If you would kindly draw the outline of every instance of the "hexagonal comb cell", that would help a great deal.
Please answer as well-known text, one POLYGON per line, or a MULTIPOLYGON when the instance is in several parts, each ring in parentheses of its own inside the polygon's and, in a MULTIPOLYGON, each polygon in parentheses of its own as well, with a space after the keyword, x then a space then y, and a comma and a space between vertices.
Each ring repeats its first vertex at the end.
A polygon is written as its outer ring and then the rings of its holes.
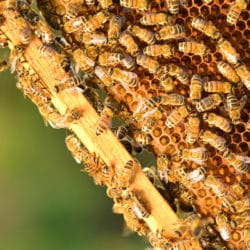
MULTIPOLYGON (((168 156, 170 163, 167 167, 169 172, 184 168, 183 176, 169 178, 175 185, 184 186, 195 200, 193 204, 194 210, 206 218, 207 216, 214 217, 221 212, 226 213, 226 218, 230 221, 231 212, 227 205, 227 198, 236 202, 239 198, 244 198, 242 194, 235 195, 230 193, 230 186, 242 184, 247 191, 250 179, 248 158, 243 158, 250 155, 250 134, 247 130, 245 124, 249 118, 250 108, 249 76, 242 75, 237 69, 241 64, 249 66, 249 41, 250 33, 249 10, 242 10, 234 25, 230 25, 227 21, 229 9, 233 5, 232 1, 224 0, 205 1, 195 0, 185 2, 181 1, 179 12, 174 16, 169 13, 170 7, 163 1, 159 0, 146 7, 137 6, 137 1, 119 1, 127 3, 121 7, 118 1, 114 1, 113 5, 105 10, 111 16, 116 15, 121 16, 121 26, 117 36, 113 42, 107 42, 98 47, 99 53, 106 51, 110 52, 118 48, 124 56, 128 55, 135 64, 131 69, 125 68, 121 62, 111 66, 126 71, 127 77, 132 77, 131 72, 135 73, 137 77, 134 85, 128 85, 129 81, 124 78, 118 80, 110 73, 114 86, 104 89, 121 102, 127 106, 131 113, 131 117, 136 120, 130 133, 142 129, 143 125, 150 123, 146 132, 152 140, 147 148, 157 154, 162 153, 168 156), (188 132, 189 117, 198 117, 199 124, 188 132), (228 78, 228 68, 237 73, 240 80, 233 83, 228 78), (200 181, 193 171, 202 167, 205 169, 204 173, 205 177, 200 181), (129 36, 127 43, 121 43, 121 36, 124 32, 129 36), (224 66, 222 70, 218 70, 218 64, 222 61, 227 63, 228 67, 224 66), (195 73, 200 77, 199 81, 192 82, 192 77, 195 73), (209 176, 213 176, 215 181, 208 184, 206 181, 209 176), (195 91, 197 98, 192 100, 190 91, 195 91), (157 12, 165 16, 156 17, 157 12), (187 137, 192 137, 193 141, 187 141, 187 137), (140 56, 147 54, 141 61, 140 56), (138 31, 133 33, 133 27, 138 31), (165 48, 171 48, 167 53, 165 48), (188 156, 183 157, 185 151, 188 156), (191 85, 195 86, 192 90, 191 85)), ((232 249, 236 249, 239 242, 244 245, 242 228, 237 228, 223 244, 232 249)), ((95 1, 93 6, 84 5, 78 16, 86 14, 89 18, 103 9, 95 1)), ((104 33, 108 38, 109 32, 109 20, 100 26, 94 31, 104 33)), ((51 10, 51 14, 55 15, 64 11, 63 7, 55 6, 51 10)), ((88 44, 77 42, 77 44, 88 50, 88 44)), ((66 22, 58 15, 60 25, 66 22)), ((67 4, 61 2, 67 13, 67 4)), ((219 234, 218 226, 215 222, 214 226, 219 234)), ((181 195, 174 197, 180 200, 181 195)), ((55 29, 57 27, 49 22, 55 29)), ((107 69, 111 67, 103 65, 107 69)))

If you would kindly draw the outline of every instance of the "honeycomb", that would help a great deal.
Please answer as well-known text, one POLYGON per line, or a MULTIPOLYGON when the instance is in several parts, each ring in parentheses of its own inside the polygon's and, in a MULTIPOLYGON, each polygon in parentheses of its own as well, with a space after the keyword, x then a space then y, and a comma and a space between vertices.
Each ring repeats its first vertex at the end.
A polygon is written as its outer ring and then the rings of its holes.
MULTIPOLYGON (((188 115, 179 121, 171 129, 165 125, 166 120, 179 107, 174 105, 164 105, 158 101, 156 105, 157 109, 161 110, 161 114, 153 124, 152 128, 147 133, 153 140, 145 147, 156 155, 165 154, 169 157, 171 163, 168 170, 169 180, 162 183, 166 193, 172 193, 172 199, 166 198, 172 207, 176 210, 176 203, 187 203, 187 211, 182 207, 183 212, 192 211, 201 215, 220 236, 221 245, 225 246, 229 249, 249 249, 244 236, 245 225, 249 218, 239 226, 230 226, 230 239, 225 239, 220 230, 220 226, 216 219, 221 212, 225 214, 230 224, 244 212, 250 209, 249 204, 242 212, 239 204, 236 212, 232 212, 228 206, 224 206, 225 199, 230 193, 233 187, 242 186, 242 190, 236 200, 249 201, 249 185, 250 175, 248 163, 250 155, 250 131, 248 125, 250 109, 250 91, 241 81, 233 85, 232 91, 238 100, 243 96, 247 97, 240 113, 240 122, 232 125, 231 132, 225 132, 215 126, 211 127, 203 118, 203 112, 198 112, 194 103, 190 99, 190 78, 196 74, 200 75, 203 82, 212 81, 230 81, 218 71, 217 64, 221 61, 229 61, 226 53, 219 49, 219 39, 214 39, 199 31, 192 26, 192 20, 197 17, 201 17, 219 30, 220 36, 229 41, 240 57, 239 61, 249 69, 250 65, 250 55, 249 45, 250 29, 249 8, 242 11, 235 25, 230 25, 227 21, 228 10, 232 2, 221 0, 214 0, 209 5, 199 0, 188 0, 181 3, 178 14, 171 16, 175 23, 185 27, 185 35, 174 39, 156 41, 157 44, 167 44, 172 47, 174 51, 173 55, 167 56, 156 56, 152 58, 160 64, 162 70, 160 74, 155 70, 150 73, 146 65, 142 66, 136 63, 132 71, 138 75, 138 83, 134 86, 128 86, 117 82, 113 85, 107 86, 96 76, 92 69, 85 80, 88 86, 96 88, 96 86, 127 108, 129 117, 134 118, 140 104, 147 100, 155 100, 170 93, 174 93, 185 97, 185 104, 188 108, 188 115), (183 169, 189 173, 200 168, 200 162, 182 159, 180 151, 194 148, 205 148, 208 153, 208 159, 201 165, 205 170, 206 180, 197 181, 190 186, 177 171, 183 169), (245 159, 248 170, 240 172, 225 159, 225 149, 221 150, 210 144, 206 144, 201 136, 206 129, 225 139, 226 148, 245 159), (188 120, 191 114, 196 114, 200 121, 200 132, 198 140, 193 144, 187 143, 186 132, 188 128, 188 120), (178 42, 195 42, 205 44, 209 50, 204 56, 197 53, 188 53, 179 51, 178 42), (169 90, 164 89, 162 77, 167 66, 172 64, 180 67, 185 70, 179 74, 171 74, 167 71, 171 76, 172 86, 169 90), (208 176, 216 180, 217 186, 211 188, 206 182, 208 176), (180 76, 183 76, 188 73, 188 84, 182 82, 180 76), (183 198, 185 193, 191 199, 183 198)), ((117 39, 112 45, 107 42, 97 46, 89 46, 83 42, 82 33, 77 31, 70 32, 64 28, 66 23, 82 16, 94 15, 103 9, 96 1, 73 1, 78 6, 77 11, 72 6, 72 1, 52 1, 43 0, 36 3, 51 27, 61 31, 71 46, 65 53, 70 53, 77 47, 83 48, 87 53, 88 57, 95 61, 96 66, 98 54, 104 52, 116 52, 124 54, 129 54, 117 39)), ((163 27, 159 25, 146 26, 140 25, 140 20, 148 11, 123 7, 118 1, 113 1, 106 10, 110 16, 117 15, 121 17, 122 23, 121 32, 129 30, 130 26, 137 25, 152 32, 157 33, 163 27)), ((221 93, 222 102, 213 109, 207 110, 230 120, 226 105, 226 93, 221 93)), ((169 9, 165 1, 156 0, 151 2, 147 10, 154 13, 163 12, 169 14, 169 9)), ((149 121, 141 118, 129 124, 129 136, 135 140, 135 134, 149 121)), ((132 36, 139 49, 139 55, 143 54, 144 50, 148 44, 134 35, 132 36)), ((109 22, 105 22, 96 30, 108 37, 109 22)), ((205 249, 216 249, 216 243, 209 245, 207 243, 201 246, 205 249)), ((121 120, 126 123, 128 117, 117 114, 121 120)), ((210 95, 202 89, 202 99, 210 95)), ((120 1, 132 3, 136 6, 140 2, 134 1, 120 1)), ((135 56, 129 55, 136 61, 135 56)), ((230 62, 231 66, 237 66, 230 62)), ((139 144, 134 140, 133 144, 139 144)), ((109 1, 98 1, 104 3, 109 1)))

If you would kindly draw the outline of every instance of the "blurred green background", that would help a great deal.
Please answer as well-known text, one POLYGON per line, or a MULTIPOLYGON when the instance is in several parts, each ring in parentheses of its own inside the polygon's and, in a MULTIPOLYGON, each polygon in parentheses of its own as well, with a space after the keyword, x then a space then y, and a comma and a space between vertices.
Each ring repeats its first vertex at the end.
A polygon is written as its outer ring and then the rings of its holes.
POLYGON ((45 126, 43 121, 36 107, 28 99, 24 99, 23 95, 16 87, 15 75, 11 75, 8 71, 0 73, 0 163, 1 168, 0 181, 0 250, 88 250, 143 250, 147 244, 145 240, 138 236, 133 234, 127 237, 122 236, 123 232, 123 220, 121 216, 112 213, 112 201, 106 196, 104 187, 95 186, 91 178, 80 172, 80 166, 76 164, 65 146, 64 139, 66 134, 66 130, 56 130, 45 126))

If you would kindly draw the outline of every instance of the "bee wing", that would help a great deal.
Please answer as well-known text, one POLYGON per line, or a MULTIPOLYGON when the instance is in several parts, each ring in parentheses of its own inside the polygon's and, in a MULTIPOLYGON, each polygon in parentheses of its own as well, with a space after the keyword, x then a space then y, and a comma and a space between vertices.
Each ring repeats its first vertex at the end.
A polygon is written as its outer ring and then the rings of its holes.
MULTIPOLYGON (((203 160, 199 160, 195 158, 192 158, 192 161, 199 165, 203 165, 204 163, 204 161, 203 160)), ((190 157, 190 159, 191 159, 191 158, 190 157)))
POLYGON ((196 148, 190 149, 190 151, 195 152, 204 152, 208 150, 204 147, 198 147, 196 148))
POLYGON ((244 107, 247 101, 247 95, 245 95, 241 97, 240 102, 240 109, 241 111, 244 107))
POLYGON ((237 155, 238 158, 248 164, 250 164, 250 157, 247 156, 237 155))
POLYGON ((196 169, 192 171, 188 174, 188 179, 195 180, 195 182, 198 182, 204 179, 205 176, 203 174, 202 175, 198 169, 196 169))

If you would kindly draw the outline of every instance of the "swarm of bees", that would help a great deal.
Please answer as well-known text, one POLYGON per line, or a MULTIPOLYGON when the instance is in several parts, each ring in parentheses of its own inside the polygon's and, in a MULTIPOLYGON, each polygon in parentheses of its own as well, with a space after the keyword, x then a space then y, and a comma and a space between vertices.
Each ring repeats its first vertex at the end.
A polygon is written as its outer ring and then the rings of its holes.
MULTIPOLYGON (((54 86, 55 91, 81 92, 93 105, 100 117, 95 129, 96 136, 102 136, 110 128, 130 154, 136 155, 143 150, 152 150, 156 156, 156 167, 143 166, 145 174, 176 212, 186 213, 187 218, 176 226, 176 237, 170 237, 161 228, 156 232, 151 232, 147 224, 150 214, 150 208, 141 194, 130 189, 138 163, 136 159, 126 162, 121 170, 113 166, 108 166, 96 153, 89 153, 77 136, 73 134, 67 135, 66 144, 77 163, 84 165, 82 170, 93 176, 95 184, 107 186, 107 195, 114 200, 113 212, 122 213, 129 228, 141 235, 147 236, 154 249, 250 249, 250 131, 250 85, 249 54, 246 46, 249 46, 249 0, 236 0, 230 4, 213 0, 195 1, 163 0, 159 1, 143 0, 92 0, 58 1, 37 0, 37 4, 46 22, 32 9, 28 0, 6 0, 5 12, 19 35, 19 44, 12 47, 9 61, 0 60, 0 71, 10 66, 12 73, 16 71, 18 78, 17 87, 36 104, 45 122, 55 128, 66 128, 69 123, 77 123, 83 114, 80 108, 68 110, 62 116, 51 102, 52 95, 36 73, 25 60, 22 53, 36 35, 44 44, 38 48, 41 57, 55 61, 69 76, 61 80, 59 85, 54 86), (112 129, 112 122, 115 117, 122 125, 112 129), (104 102, 99 95, 100 91, 107 93, 104 102), (61 31, 61 35, 57 35, 52 29, 61 31)), ((8 39, 0 32, 0 48, 10 45, 8 39)), ((4 16, 0 14, 0 24, 4 22, 4 16)))

